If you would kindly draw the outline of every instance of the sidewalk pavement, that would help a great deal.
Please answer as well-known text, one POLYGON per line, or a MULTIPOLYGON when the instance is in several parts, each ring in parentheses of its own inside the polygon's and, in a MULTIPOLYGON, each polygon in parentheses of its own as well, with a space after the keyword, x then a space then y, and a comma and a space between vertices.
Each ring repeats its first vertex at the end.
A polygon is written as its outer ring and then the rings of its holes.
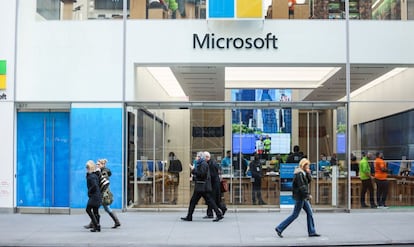
POLYGON ((372 209, 352 211, 351 213, 337 212, 316 212, 314 216, 317 232, 323 236, 311 238, 307 236, 306 219, 306 214, 302 211, 300 215, 283 233, 284 238, 279 238, 274 230, 275 226, 290 214, 290 209, 272 212, 268 211, 258 211, 240 212, 230 209, 222 221, 214 222, 210 219, 203 219, 206 209, 199 209, 194 213, 192 222, 184 222, 179 219, 186 215, 186 209, 175 211, 140 211, 116 212, 122 224, 120 228, 112 229, 113 221, 101 208, 101 219, 102 231, 98 233, 92 233, 82 227, 90 222, 88 216, 81 211, 68 215, 30 214, 0 214, 0 246, 316 246, 329 245, 334 246, 345 245, 349 246, 378 245, 414 245, 414 210, 405 211, 390 209, 372 209))

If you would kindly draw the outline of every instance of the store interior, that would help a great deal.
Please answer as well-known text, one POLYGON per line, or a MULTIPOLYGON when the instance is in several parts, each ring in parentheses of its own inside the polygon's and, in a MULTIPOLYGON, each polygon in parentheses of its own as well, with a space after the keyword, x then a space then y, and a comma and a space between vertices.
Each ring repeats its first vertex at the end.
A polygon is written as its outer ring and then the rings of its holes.
MULTIPOLYGON (((156 207, 174 207, 186 205, 193 189, 188 166, 197 151, 209 151, 217 162, 222 163, 227 151, 231 151, 233 164, 229 170, 223 169, 222 177, 230 184, 230 191, 222 194, 226 202, 234 207, 252 207, 279 208, 285 204, 283 197, 284 192, 289 186, 289 180, 282 177, 280 171, 294 145, 299 145, 302 152, 312 161, 312 172, 315 182, 312 189, 316 207, 341 209, 359 208, 360 181, 355 172, 350 169, 350 156, 347 156, 346 136, 347 114, 348 107, 346 94, 349 89, 350 96, 359 94, 410 68, 391 65, 351 65, 350 70, 350 88, 346 88, 347 82, 345 66, 316 67, 312 66, 298 66, 294 67, 261 65, 246 67, 227 65, 177 65, 169 67, 155 66, 136 66, 136 92, 145 91, 148 76, 159 83, 168 96, 157 99, 157 96, 137 93, 137 101, 128 103, 128 179, 127 199, 129 208, 156 207), (269 136, 280 146, 272 146, 273 151, 261 158, 262 166, 262 197, 266 204, 258 205, 252 200, 252 178, 243 166, 243 162, 250 163, 256 150, 254 143, 258 138, 269 136), (172 150, 182 162, 183 170, 180 175, 180 182, 175 186, 168 171, 168 154, 172 150), (338 167, 316 165, 325 160, 330 160, 336 156, 338 167), (279 126, 270 130, 263 121, 274 115, 277 122, 267 122, 268 126, 279 126), (171 87, 172 80, 176 80, 178 90, 171 87), (174 198, 174 186, 178 191, 178 198, 174 198), (350 183, 351 195, 347 195, 350 183), (280 116, 284 117, 282 125, 280 116), (162 81, 167 82, 165 87, 162 81)), ((407 200, 401 198, 412 188, 412 183, 401 183, 411 177, 392 179, 391 198, 395 206, 412 206, 412 195, 406 195, 407 200)), ((350 152, 360 159, 362 150, 358 141, 351 139, 350 152)), ((406 157, 407 161, 390 160, 390 164, 398 163, 400 167, 406 168, 411 167, 410 157, 406 157)), ((391 175, 400 176, 399 170, 391 175)))

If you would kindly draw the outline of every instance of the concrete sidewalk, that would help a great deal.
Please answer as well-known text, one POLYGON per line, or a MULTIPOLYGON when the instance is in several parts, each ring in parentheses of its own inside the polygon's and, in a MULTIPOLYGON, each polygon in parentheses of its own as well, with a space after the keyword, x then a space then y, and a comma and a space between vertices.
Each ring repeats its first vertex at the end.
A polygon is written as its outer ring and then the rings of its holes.
POLYGON ((69 215, 17 214, 0 214, 0 246, 293 246, 350 245, 359 246, 363 245, 396 244, 414 244, 414 211, 406 211, 387 209, 361 210, 348 213, 318 212, 314 214, 316 229, 322 236, 318 238, 311 238, 307 237, 306 220, 306 215, 303 211, 298 219, 283 232, 284 238, 279 238, 274 231, 275 226, 289 215, 292 210, 283 210, 279 212, 235 212, 230 209, 221 222, 214 222, 202 218, 205 214, 205 210, 199 210, 194 213, 192 222, 184 222, 179 219, 186 215, 186 209, 173 212, 134 212, 118 213, 122 226, 117 229, 111 229, 113 222, 105 212, 101 209, 101 219, 102 231, 98 233, 92 233, 82 227, 90 221, 85 212, 69 215))

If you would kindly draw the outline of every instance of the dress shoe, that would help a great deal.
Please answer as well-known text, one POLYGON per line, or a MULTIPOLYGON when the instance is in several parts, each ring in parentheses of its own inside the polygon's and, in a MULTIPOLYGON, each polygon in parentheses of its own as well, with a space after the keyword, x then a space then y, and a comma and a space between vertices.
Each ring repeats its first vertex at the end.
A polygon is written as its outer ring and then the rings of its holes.
POLYGON ((377 208, 377 205, 373 204, 375 205, 371 205, 371 208, 377 208))
POLYGON ((208 216, 204 216, 203 219, 206 219, 215 218, 212 216, 207 215, 208 216))
POLYGON ((260 204, 258 205, 267 205, 267 203, 263 201, 258 203, 260 204))
POLYGON ((220 215, 216 217, 213 221, 213 222, 217 222, 224 218, 222 215, 220 215))
POLYGON ((322 235, 315 233, 311 233, 313 234, 309 234, 309 237, 319 237, 322 235))
POLYGON ((224 216, 227 210, 227 208, 224 208, 222 211, 222 215, 224 216))
POLYGON ((181 220, 186 221, 192 221, 192 218, 186 217, 181 217, 181 220))
POLYGON ((283 238, 282 232, 276 228, 275 227, 275 231, 276 231, 278 236, 281 238, 283 238))

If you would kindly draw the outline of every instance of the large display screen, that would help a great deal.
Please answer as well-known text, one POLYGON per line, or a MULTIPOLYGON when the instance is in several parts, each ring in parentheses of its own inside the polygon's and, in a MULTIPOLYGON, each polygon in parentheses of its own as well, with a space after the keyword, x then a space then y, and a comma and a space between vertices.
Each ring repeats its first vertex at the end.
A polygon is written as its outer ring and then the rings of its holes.
MULTIPOLYGON (((291 134, 291 108, 279 108, 267 109, 234 109, 232 112, 233 142, 233 153, 252 154, 262 149, 266 145, 265 153, 278 154, 285 154, 290 152, 291 134)), ((270 101, 290 101, 291 97, 291 90, 285 89, 232 89, 232 101, 253 101, 257 102, 270 101)))
POLYGON ((285 154, 290 152, 291 134, 287 133, 263 134, 265 135, 255 134, 243 134, 233 133, 233 141, 232 139, 233 147, 233 153, 238 153, 240 152, 244 154, 251 154, 255 153, 258 148, 257 142, 260 140, 260 137, 265 138, 269 138, 271 141, 270 152, 268 153, 275 154, 285 154))

